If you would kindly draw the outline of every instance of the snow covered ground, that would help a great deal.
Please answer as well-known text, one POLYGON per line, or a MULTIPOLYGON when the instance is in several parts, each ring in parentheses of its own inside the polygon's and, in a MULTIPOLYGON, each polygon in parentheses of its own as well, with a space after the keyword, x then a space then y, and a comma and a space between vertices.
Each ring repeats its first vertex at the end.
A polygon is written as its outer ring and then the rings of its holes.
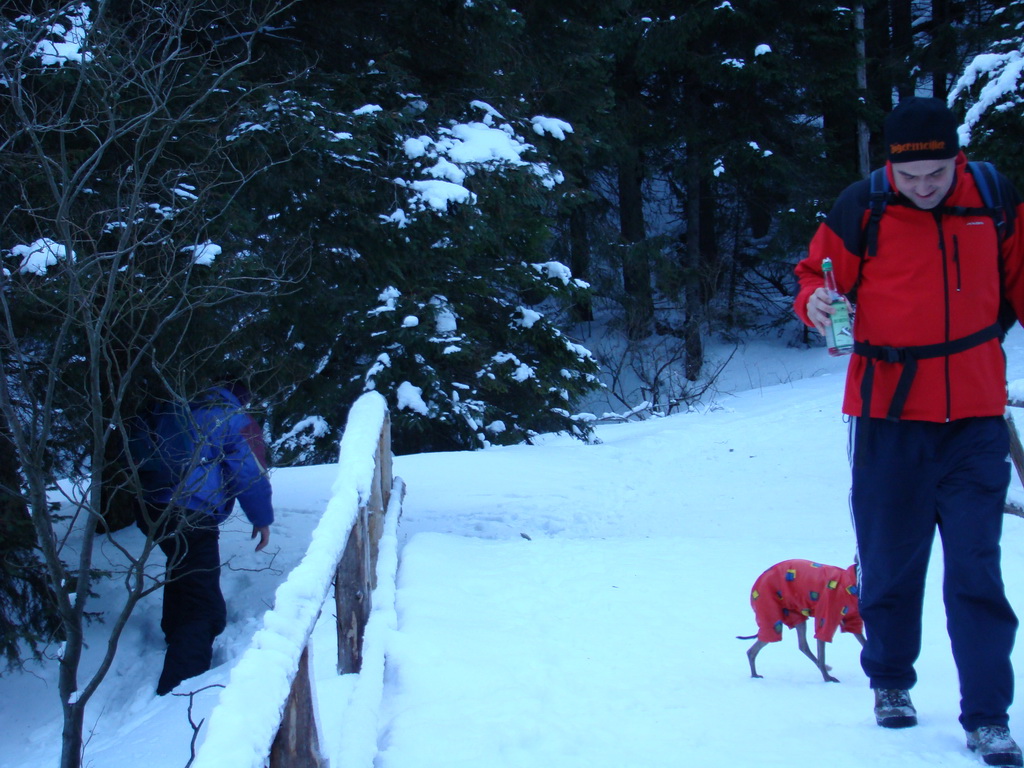
MULTIPOLYGON (((844 566, 852 561, 854 547, 847 506, 846 426, 839 415, 844 360, 831 360, 822 349, 799 351, 759 341, 732 360, 716 400, 695 412, 647 422, 600 426, 595 446, 549 435, 538 445, 399 457, 394 468, 409 487, 397 536, 400 558, 395 605, 397 628, 382 634, 387 657, 383 703, 376 721, 351 719, 352 680, 332 678, 329 645, 317 632, 314 661, 324 747, 333 768, 358 768, 343 741, 356 734, 377 741, 374 768, 610 768, 829 765, 833 768, 979 765, 962 744, 956 677, 945 633, 936 556, 929 579, 920 681, 913 694, 922 725, 905 731, 884 731, 873 724, 870 690, 859 667, 857 641, 840 635, 827 651, 839 684, 825 684, 791 637, 764 650, 757 662, 764 679, 751 680, 740 635, 755 631, 747 594, 757 574, 780 559, 803 558, 844 566)), ((190 756, 189 696, 155 697, 153 690, 162 658, 158 594, 144 601, 129 624, 113 669, 88 711, 86 765, 109 768, 186 766, 190 756)), ((215 668, 190 684, 193 722, 207 718, 228 678, 285 574, 297 563, 329 498, 337 468, 327 466, 275 471, 277 517, 269 554, 255 554, 244 523, 230 522, 222 535, 230 625, 215 647, 215 668)), ((57 766, 61 732, 52 664, 40 664, 26 674, 0 677, 0 767, 57 766)), ((1011 601, 1024 616, 1024 518, 1006 518, 1004 570, 1011 601)), ((1024 332, 1016 328, 1007 344, 1012 379, 1024 377, 1024 332)), ((108 605, 119 590, 113 583, 102 585, 97 605, 108 605)), ((1024 710, 1011 710, 1011 723, 1024 738, 1024 710)), ((91 654, 97 654, 103 627, 97 625, 91 654)), ((123 531, 116 536, 131 546, 135 531, 123 531)), ((101 545, 101 556, 117 556, 112 547, 101 545)))

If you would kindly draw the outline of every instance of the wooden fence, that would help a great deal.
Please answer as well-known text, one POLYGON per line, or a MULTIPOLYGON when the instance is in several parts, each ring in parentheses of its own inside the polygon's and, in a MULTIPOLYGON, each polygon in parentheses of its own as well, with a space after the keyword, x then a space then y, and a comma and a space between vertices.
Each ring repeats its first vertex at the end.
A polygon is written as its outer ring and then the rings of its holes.
MULTIPOLYGON (((1019 408, 1024 407, 1024 402, 1011 398, 1005 416, 1009 430, 1010 440, 1010 457, 1019 479, 1024 483, 1024 446, 1018 433, 1011 408, 1019 408)), ((1005 508, 1006 513, 1013 514, 1024 517, 1024 507, 1017 501, 1008 499, 1005 508)))
POLYGON ((385 515, 400 515, 405 488, 401 480, 392 476, 390 422, 384 398, 375 393, 367 393, 352 406, 341 445, 338 476, 332 498, 304 558, 277 590, 274 609, 266 614, 263 628, 255 634, 251 645, 236 666, 210 718, 207 736, 192 765, 198 768, 327 768, 317 740, 317 716, 311 684, 308 643, 322 605, 334 586, 338 644, 337 668, 339 675, 361 671, 363 634, 370 616, 372 592, 375 586, 377 556, 385 515), (281 695, 252 697, 252 690, 277 692, 281 695), (251 733, 266 723, 278 723, 266 733, 251 733), (326 561, 332 571, 324 574, 326 561), (282 654, 290 660, 282 665, 282 654))

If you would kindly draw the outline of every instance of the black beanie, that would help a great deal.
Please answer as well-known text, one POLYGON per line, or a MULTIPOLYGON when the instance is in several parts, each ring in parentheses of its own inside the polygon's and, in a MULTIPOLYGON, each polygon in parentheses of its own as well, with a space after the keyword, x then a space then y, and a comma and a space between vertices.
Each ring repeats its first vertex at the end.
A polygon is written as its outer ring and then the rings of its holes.
POLYGON ((894 163, 924 160, 936 160, 953 158, 959 153, 959 144, 956 118, 942 100, 936 98, 912 97, 902 101, 887 117, 884 130, 888 159, 894 163))

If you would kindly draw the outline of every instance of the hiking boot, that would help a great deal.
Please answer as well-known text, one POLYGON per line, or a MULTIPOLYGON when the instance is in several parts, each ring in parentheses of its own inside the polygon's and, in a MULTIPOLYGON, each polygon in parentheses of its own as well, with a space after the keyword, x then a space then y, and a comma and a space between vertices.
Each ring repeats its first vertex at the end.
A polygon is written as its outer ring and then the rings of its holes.
POLYGON ((993 766, 1024 766, 1024 761, 1021 750, 1011 736, 1008 728, 1004 726, 982 726, 977 729, 967 733, 967 747, 981 757, 984 763, 993 766))
POLYGON ((874 712, 877 724, 882 727, 889 728, 903 728, 917 725, 916 711, 911 701, 908 690, 902 689, 880 689, 875 689, 875 701, 874 712))

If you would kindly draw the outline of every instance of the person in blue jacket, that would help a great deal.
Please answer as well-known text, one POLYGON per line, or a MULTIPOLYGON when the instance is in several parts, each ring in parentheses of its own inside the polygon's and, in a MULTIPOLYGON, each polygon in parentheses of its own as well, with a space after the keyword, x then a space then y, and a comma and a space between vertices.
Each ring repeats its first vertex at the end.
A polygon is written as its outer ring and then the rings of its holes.
POLYGON ((274 519, 271 486, 266 465, 266 448, 260 427, 245 409, 251 397, 246 387, 238 382, 215 387, 190 405, 199 460, 175 485, 159 482, 145 472, 139 473, 146 505, 140 526, 153 536, 168 560, 161 625, 167 644, 163 668, 157 686, 157 695, 166 695, 184 681, 211 668, 213 640, 226 628, 226 605, 220 586, 219 524, 231 514, 236 498, 253 527, 252 538, 257 539, 256 552, 266 548, 270 540, 270 526, 274 519))

